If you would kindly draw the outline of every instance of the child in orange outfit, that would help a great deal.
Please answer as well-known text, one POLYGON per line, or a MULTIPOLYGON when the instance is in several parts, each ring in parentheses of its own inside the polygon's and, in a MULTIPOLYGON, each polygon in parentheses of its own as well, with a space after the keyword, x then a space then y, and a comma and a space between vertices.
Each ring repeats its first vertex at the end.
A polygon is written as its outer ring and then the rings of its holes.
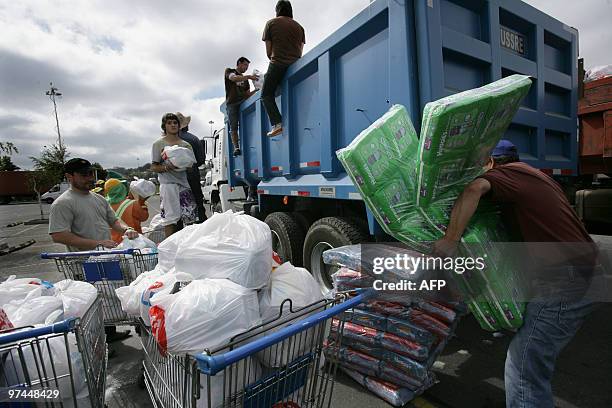
MULTIPOLYGON (((124 223, 139 233, 142 233, 141 222, 146 221, 149 216, 148 209, 145 203, 146 199, 142 198, 137 195, 130 192, 128 196, 128 187, 117 179, 108 179, 105 184, 105 189, 106 197, 117 218, 121 219, 124 223)), ((120 233, 111 230, 111 239, 117 243, 121 243, 123 239, 120 233)))

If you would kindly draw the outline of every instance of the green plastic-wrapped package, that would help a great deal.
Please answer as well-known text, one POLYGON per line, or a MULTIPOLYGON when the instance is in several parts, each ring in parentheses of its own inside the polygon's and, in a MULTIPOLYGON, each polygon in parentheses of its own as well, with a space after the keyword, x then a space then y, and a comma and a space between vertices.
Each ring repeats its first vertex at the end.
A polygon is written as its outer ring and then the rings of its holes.
POLYGON ((467 255, 474 257, 484 257, 486 266, 484 270, 473 272, 479 281, 484 283, 481 294, 482 298, 486 300, 490 309, 497 319, 501 327, 507 329, 518 329, 523 323, 525 304, 517 300, 525 298, 521 283, 518 278, 518 271, 510 258, 504 257, 500 244, 509 240, 500 224, 500 220, 497 214, 485 214, 480 216, 463 237, 467 255))
POLYGON ((491 152, 509 125, 519 106, 522 99, 528 91, 532 81, 525 75, 512 75, 488 85, 453 95, 427 104, 424 108, 418 157, 417 204, 421 207, 427 207, 438 198, 460 190, 482 172, 482 168, 491 152))
POLYGON ((418 139, 411 121, 405 108, 400 105, 393 105, 388 112, 361 133, 347 147, 337 151, 337 156, 347 171, 364 200, 385 232, 399 240, 403 225, 410 220, 415 211, 416 169, 418 146, 418 139))

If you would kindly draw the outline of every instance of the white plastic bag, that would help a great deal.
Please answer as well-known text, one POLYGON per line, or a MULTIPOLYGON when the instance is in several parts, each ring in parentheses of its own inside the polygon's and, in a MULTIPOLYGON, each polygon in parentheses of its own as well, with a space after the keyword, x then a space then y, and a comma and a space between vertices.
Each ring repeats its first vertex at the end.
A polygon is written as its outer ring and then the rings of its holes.
POLYGON ((183 171, 195 164, 196 162, 195 156, 192 150, 188 148, 176 145, 165 147, 162 152, 162 158, 165 160, 169 160, 179 171, 183 171))
POLYGON ((142 179, 138 179, 130 183, 130 190, 137 194, 139 196, 143 198, 148 198, 156 193, 157 189, 154 183, 148 180, 142 179))
POLYGON ((191 235, 195 233, 199 225, 191 225, 186 227, 167 238, 158 246, 158 266, 164 270, 167 271, 175 266, 175 259, 180 242, 190 239, 191 235))
MULTIPOLYGON (((210 383, 211 407, 220 407, 224 405, 224 383, 226 391, 230 386, 234 390, 242 391, 244 387, 254 383, 261 379, 263 371, 261 366, 255 358, 247 357, 246 359, 242 359, 230 366, 224 371, 218 373, 214 376, 210 376, 210 383), (224 373, 229 373, 231 378, 226 378, 224 373)), ((196 404, 196 408, 209 408, 207 399, 208 391, 207 375, 200 373, 200 398, 196 404)))
POLYGON ((134 249, 148 249, 157 250, 157 245, 152 241, 140 233, 138 237, 134 239, 130 239, 126 237, 123 240, 115 249, 117 250, 134 249))
MULTIPOLYGON (((20 327, 40 324, 44 324, 49 315, 59 310, 63 315, 63 305, 62 300, 54 296, 36 296, 33 292, 23 300, 15 300, 3 306, 5 312, 14 327, 20 327)), ((63 320, 60 315, 59 320, 63 320)))
POLYGON ((69 360, 71 366, 78 407, 89 407, 89 393, 86 381, 86 374, 81 354, 77 345, 75 333, 68 333, 67 339, 71 353, 67 354, 64 336, 54 336, 47 339, 42 338, 39 343, 23 343, 20 348, 23 364, 7 364, 3 371, 6 384, 10 386, 23 384, 28 382, 36 383, 55 376, 58 380, 57 385, 53 379, 53 388, 59 390, 60 394, 56 403, 61 402, 64 407, 75 407, 72 397, 72 384, 70 376, 69 360), (31 348, 34 347, 35 353, 31 348))
POLYGON ((205 279, 193 281, 176 294, 158 294, 151 299, 152 306, 149 313, 151 320, 152 332, 162 350, 174 353, 198 353, 206 349, 211 349, 226 343, 234 336, 240 334, 261 323, 258 300, 256 291, 245 288, 225 279, 205 279))
POLYGON ((131 316, 138 316, 140 313, 141 297, 143 292, 161 276, 166 272, 158 266, 154 270, 145 272, 139 275, 135 280, 131 282, 129 286, 125 286, 115 289, 115 292, 121 304, 122 310, 131 316))
POLYGON ((51 283, 35 278, 15 278, 15 275, 12 275, 4 281, 0 283, 0 307, 15 300, 22 300, 32 293, 32 296, 36 297, 41 296, 53 296, 55 293, 55 289, 51 283))
MULTIPOLYGON (((279 323, 292 318, 291 308, 295 311, 325 298, 317 282, 306 269, 295 267, 287 261, 272 272, 269 285, 262 290, 259 295, 260 313, 264 323, 280 318, 279 323), (291 306, 289 302, 284 303, 281 316, 281 306, 286 299, 291 299, 291 306)), ((294 343, 289 351, 281 346, 272 352, 264 350, 255 355, 264 367, 280 367, 286 365, 289 360, 311 348, 315 339, 315 329, 311 329, 299 336, 300 341, 294 343)), ((275 331, 291 323, 287 322, 272 330, 275 331)), ((319 311, 321 309, 314 309, 313 312, 319 311)))
MULTIPOLYGON (((305 307, 324 298, 319 286, 308 270, 302 268, 294 267, 290 262, 285 262, 281 266, 277 267, 271 275, 270 282, 260 293, 260 309, 262 321, 266 322, 277 318, 281 312, 280 308, 283 301, 291 298, 293 310, 305 307)), ((283 316, 289 313, 289 307, 287 302, 283 311, 283 316)))
POLYGON ((8 329, 14 328, 13 324, 12 323, 4 311, 4 310, 0 305, 0 331, 8 329))
POLYGON ((54 286, 56 287, 57 291, 56 297, 62 301, 64 319, 73 318, 81 318, 97 298, 98 294, 96 287, 86 282, 70 280, 66 279, 56 283, 54 286))
POLYGON ((191 273, 195 279, 212 278, 225 278, 247 288, 257 289, 267 285, 272 267, 272 256, 271 233, 268 225, 248 215, 229 212, 223 213, 216 213, 204 223, 197 225, 197 231, 188 239, 184 239, 179 242, 175 260, 176 269, 185 272, 191 273))
POLYGON ((256 80, 252 80, 253 85, 256 90, 260 90, 263 89, 264 79, 264 74, 258 70, 254 69, 252 75, 258 76, 256 80))
POLYGON ((150 231, 161 229, 163 229, 162 220, 161 214, 156 214, 151 220, 147 228, 150 231))
POLYGON ((193 280, 192 276, 190 274, 181 272, 175 273, 172 268, 169 272, 160 276, 142 291, 140 299, 139 312, 144 323, 147 327, 151 325, 149 314, 149 310, 151 306, 151 299, 155 296, 171 293, 170 292, 174 289, 176 284, 183 282, 189 282, 193 280))

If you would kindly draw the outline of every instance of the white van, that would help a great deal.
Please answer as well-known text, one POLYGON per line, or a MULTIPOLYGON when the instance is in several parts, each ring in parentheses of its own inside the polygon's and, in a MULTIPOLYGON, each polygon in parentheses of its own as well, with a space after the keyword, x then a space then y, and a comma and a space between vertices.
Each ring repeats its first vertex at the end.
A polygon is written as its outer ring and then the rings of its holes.
POLYGON ((66 182, 61 182, 63 183, 57 184, 54 186, 48 191, 41 196, 41 200, 49 204, 53 203, 54 200, 58 198, 58 197, 70 187, 70 184, 66 182))

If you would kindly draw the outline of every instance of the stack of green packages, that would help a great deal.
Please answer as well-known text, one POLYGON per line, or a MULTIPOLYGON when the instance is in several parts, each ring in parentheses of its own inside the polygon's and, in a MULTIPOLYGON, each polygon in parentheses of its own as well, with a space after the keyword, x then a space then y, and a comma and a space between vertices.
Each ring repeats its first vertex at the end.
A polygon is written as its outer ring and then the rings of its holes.
MULTIPOLYGON (((421 136, 419 140, 404 106, 395 105, 382 117, 365 130, 347 147, 338 151, 337 155, 371 211, 386 233, 420 251, 426 251, 427 243, 443 237, 454 201, 467 184, 480 174, 491 152, 509 125, 531 84, 530 78, 522 75, 512 75, 485 86, 450 96, 427 104, 423 113, 421 136)), ((503 328, 518 328, 522 323, 524 305, 516 301, 521 293, 514 279, 513 267, 500 257, 499 251, 490 243, 508 241, 499 227, 499 217, 495 211, 488 209, 478 211, 463 237, 471 256, 487 256, 487 268, 481 273, 454 275, 467 300, 468 305, 484 329, 494 331, 503 328)))
POLYGON ((436 240, 440 237, 439 232, 432 228, 417 210, 415 198, 418 162, 418 137, 406 109, 400 105, 393 105, 388 112, 361 133, 345 148, 338 151, 337 156, 356 186, 366 204, 386 233, 403 242, 411 243, 417 249, 424 249, 423 242, 436 240))

